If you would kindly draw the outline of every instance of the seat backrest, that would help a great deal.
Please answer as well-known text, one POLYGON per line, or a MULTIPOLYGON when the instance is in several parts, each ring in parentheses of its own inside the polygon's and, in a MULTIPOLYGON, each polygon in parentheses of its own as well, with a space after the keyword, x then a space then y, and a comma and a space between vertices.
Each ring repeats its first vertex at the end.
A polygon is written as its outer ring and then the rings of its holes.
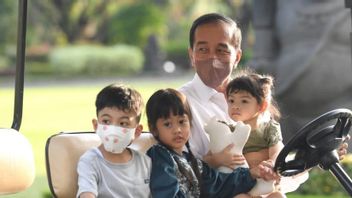
POLYGON ((0 195, 11 194, 17 193, 23 191, 32 185, 35 177, 35 166, 34 157, 31 144, 29 142, 21 133, 13 129, 0 129, 0 195))
MULTIPOLYGON (((82 154, 89 149, 100 145, 100 138, 93 132, 85 132, 65 133, 63 132, 49 137, 46 143, 45 155, 46 159, 46 167, 49 187, 53 196, 60 198, 75 198, 77 191, 77 178, 78 178, 76 170, 79 159, 82 154)), ((133 143, 130 147, 145 153, 156 141, 151 133, 143 132, 133 143)))

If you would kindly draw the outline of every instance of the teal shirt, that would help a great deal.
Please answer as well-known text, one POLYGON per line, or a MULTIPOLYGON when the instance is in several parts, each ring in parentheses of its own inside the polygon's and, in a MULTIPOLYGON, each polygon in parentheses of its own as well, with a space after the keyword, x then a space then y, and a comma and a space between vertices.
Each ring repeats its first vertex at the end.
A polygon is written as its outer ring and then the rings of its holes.
MULTIPOLYGON (((199 193, 196 189, 192 189, 192 185, 188 181, 184 179, 182 174, 179 174, 178 165, 176 164, 176 160, 181 161, 185 168, 189 170, 190 166, 189 154, 185 152, 182 156, 174 152, 159 144, 152 146, 147 152, 147 155, 152 159, 152 169, 150 183, 150 189, 153 198, 184 198, 199 197, 199 193)), ((250 175, 249 169, 245 168, 239 168, 228 174, 219 172, 212 168, 202 161, 198 159, 198 166, 200 167, 202 180, 201 183, 203 191, 202 197, 217 198, 231 198, 238 194, 247 192, 255 185, 256 181, 250 175)))

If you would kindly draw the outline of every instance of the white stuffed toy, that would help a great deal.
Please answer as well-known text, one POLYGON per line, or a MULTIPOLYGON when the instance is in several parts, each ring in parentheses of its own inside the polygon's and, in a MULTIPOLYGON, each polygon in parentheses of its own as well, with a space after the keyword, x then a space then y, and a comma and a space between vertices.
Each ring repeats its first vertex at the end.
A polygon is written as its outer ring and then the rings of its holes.
MULTIPOLYGON (((233 142, 234 146, 231 150, 231 154, 242 155, 242 151, 244 146, 248 139, 251 130, 250 126, 240 121, 235 124, 237 125, 228 125, 226 122, 217 120, 214 116, 209 122, 205 124, 204 129, 209 134, 210 142, 210 149, 212 153, 217 153, 223 150, 227 146, 233 142)), ((257 183, 252 189, 249 194, 253 196, 257 196, 267 194, 274 190, 274 181, 266 181, 262 179, 257 179, 257 183)), ((226 173, 231 173, 233 170, 227 167, 219 167, 218 171, 226 173)), ((244 164, 234 168, 243 167, 247 167, 248 169, 248 164, 244 164)))

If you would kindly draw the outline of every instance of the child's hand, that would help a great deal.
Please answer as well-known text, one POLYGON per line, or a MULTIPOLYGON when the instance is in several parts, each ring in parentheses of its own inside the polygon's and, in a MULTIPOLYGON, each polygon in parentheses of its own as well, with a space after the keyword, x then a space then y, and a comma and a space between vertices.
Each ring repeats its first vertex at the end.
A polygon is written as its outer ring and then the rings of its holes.
POLYGON ((348 143, 346 142, 350 139, 350 135, 347 135, 343 141, 343 142, 338 149, 339 160, 343 160, 345 156, 347 153, 348 143))
POLYGON ((221 151, 222 152, 217 153, 213 153, 210 151, 209 150, 208 154, 203 157, 203 160, 208 163, 211 167, 215 168, 219 168, 221 166, 225 166, 231 169, 234 169, 236 166, 245 164, 246 161, 243 155, 232 155, 231 152, 230 152, 234 145, 232 144, 230 144, 221 151))
POLYGON ((252 177, 257 178, 262 178, 265 180, 279 180, 280 178, 280 176, 276 174, 273 170, 273 165, 272 161, 262 161, 259 165, 250 169, 250 174, 251 172, 252 177))
POLYGON ((234 169, 236 166, 245 164, 245 159, 243 155, 233 155, 231 152, 231 150, 234 146, 234 144, 231 144, 226 147, 220 152, 218 153, 214 153, 213 155, 218 165, 218 167, 221 166, 225 166, 229 168, 234 169))

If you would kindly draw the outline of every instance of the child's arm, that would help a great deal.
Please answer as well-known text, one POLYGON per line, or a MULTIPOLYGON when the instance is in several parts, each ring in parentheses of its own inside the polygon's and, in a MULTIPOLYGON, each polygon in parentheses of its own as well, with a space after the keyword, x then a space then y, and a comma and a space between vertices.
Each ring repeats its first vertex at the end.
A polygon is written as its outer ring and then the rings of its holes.
POLYGON ((233 197, 238 194, 245 193, 251 190, 257 181, 252 177, 250 172, 248 168, 236 168, 233 172, 229 173, 224 173, 220 172, 213 168, 209 167, 204 161, 202 171, 202 177, 203 197, 233 197))
POLYGON ((159 145, 155 145, 147 151, 147 155, 151 158, 152 164, 152 170, 150 180, 150 187, 151 193, 153 198, 184 198, 185 196, 180 190, 180 185, 177 178, 175 165, 172 157, 165 147, 159 145))
POLYGON ((209 167, 217 168, 221 166, 225 166, 230 168, 234 170, 235 166, 241 165, 245 163, 245 159, 243 155, 234 155, 231 153, 231 149, 232 149, 234 145, 232 144, 230 144, 221 151, 222 152, 216 153, 212 153, 209 151, 207 155, 203 156, 203 160, 211 166, 209 167))
POLYGON ((96 177, 96 172, 92 166, 91 159, 84 154, 80 159, 77 166, 78 180, 78 188, 77 197, 96 197, 97 191, 98 193, 96 177))
POLYGON ((85 193, 81 193, 79 196, 79 198, 96 198, 96 196, 92 193, 88 192, 83 192, 85 193))
POLYGON ((282 149, 283 149, 284 145, 282 141, 282 137, 281 128, 279 123, 273 120, 271 120, 268 124, 267 128, 265 129, 264 136, 269 145, 270 145, 269 150, 269 157, 268 161, 270 161, 273 163, 275 163, 277 157, 282 149))
POLYGON ((269 158, 268 160, 274 163, 275 163, 276 159, 280 152, 283 148, 284 146, 282 142, 282 141, 277 142, 279 143, 272 145, 274 146, 269 147, 269 158))

